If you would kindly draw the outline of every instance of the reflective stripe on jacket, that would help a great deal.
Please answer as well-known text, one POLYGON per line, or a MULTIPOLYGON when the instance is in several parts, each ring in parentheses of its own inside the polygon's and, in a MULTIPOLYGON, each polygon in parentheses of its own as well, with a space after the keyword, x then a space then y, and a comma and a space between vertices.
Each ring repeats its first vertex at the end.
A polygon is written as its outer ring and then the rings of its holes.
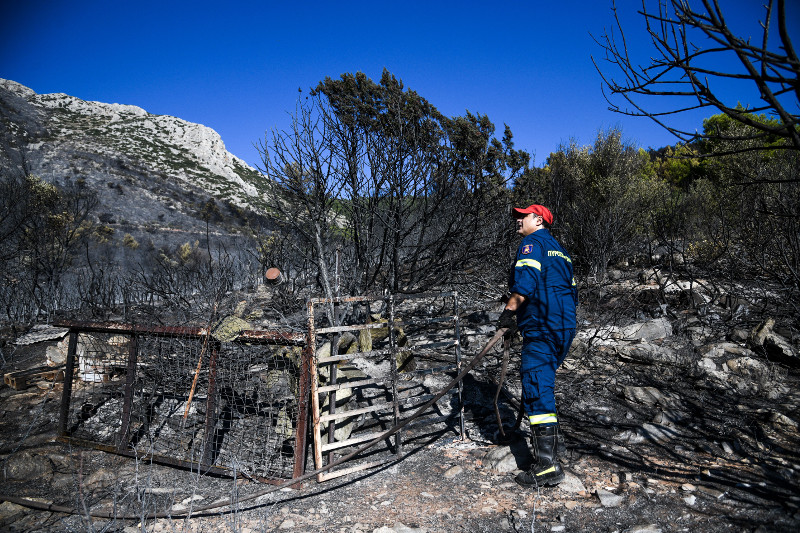
POLYGON ((542 228, 523 238, 517 251, 514 267, 511 272, 509 284, 510 292, 518 293, 526 297, 526 301, 517 311, 517 324, 524 337, 526 331, 574 329, 576 326, 577 289, 574 278, 572 260, 563 248, 552 236, 547 229, 542 228))

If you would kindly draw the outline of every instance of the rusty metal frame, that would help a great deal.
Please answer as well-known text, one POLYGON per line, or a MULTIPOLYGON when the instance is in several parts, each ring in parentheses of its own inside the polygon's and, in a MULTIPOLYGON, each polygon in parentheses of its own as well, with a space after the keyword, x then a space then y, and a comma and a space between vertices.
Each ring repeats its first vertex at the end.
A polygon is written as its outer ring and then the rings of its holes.
MULTIPOLYGON (((398 425, 401 415, 400 411, 401 403, 414 399, 421 400, 426 397, 400 396, 398 389, 398 372, 396 354, 399 350, 396 343, 394 324, 401 326, 417 323, 453 322, 454 338, 452 342, 431 343, 424 348, 455 348, 455 368, 443 367, 425 372, 453 370, 460 372, 462 368, 458 292, 445 292, 381 297, 359 296, 312 299, 308 301, 308 351, 314 356, 310 357, 310 386, 312 426, 315 468, 319 469, 333 461, 332 450, 357 444, 372 439, 377 435, 371 433, 335 443, 336 419, 392 408, 392 425, 398 425), (388 329, 389 346, 390 376, 376 379, 366 379, 339 384, 337 380, 337 364, 357 357, 373 355, 386 355, 385 351, 360 352, 349 356, 338 354, 338 338, 340 334, 384 327, 388 329), (315 305, 333 305, 335 317, 337 305, 353 303, 367 304, 383 300, 387 310, 387 323, 380 323, 349 325, 336 325, 317 328, 315 322, 315 305), (366 386, 390 381, 392 403, 377 407, 371 406, 340 413, 336 413, 336 392, 343 387, 366 386), (410 299, 453 297, 453 314, 449 316, 406 320, 398 320, 395 314, 398 302, 410 299), (330 356, 323 358, 316 357, 318 335, 332 334, 330 356), (328 385, 320 386, 320 365, 330 364, 330 377, 328 385), (327 414, 321 412, 320 393, 329 393, 327 414), (328 421, 328 443, 322 443, 322 423, 328 421)), ((354 466, 327 471, 316 475, 319 482, 382 465, 391 459, 382 459, 375 461, 368 461, 354 466)), ((466 434, 463 413, 463 387, 460 381, 454 394, 457 398, 460 435, 464 438, 466 434)), ((402 431, 397 431, 394 436, 392 453, 395 457, 401 453, 403 448, 402 431)), ((409 424, 408 427, 440 422, 453 416, 453 414, 409 424)))
MULTIPOLYGON (((53 325, 69 329, 68 349, 58 426, 57 440, 63 442, 180 467, 226 475, 239 475, 232 469, 211 464, 212 459, 210 442, 213 437, 212 429, 216 423, 214 402, 215 396, 217 359, 219 354, 219 343, 215 339, 210 343, 209 380, 204 428, 204 440, 200 463, 157 454, 149 454, 143 457, 126 446, 130 429, 131 406, 138 354, 138 339, 140 335, 171 335, 185 337, 208 338, 209 332, 206 328, 186 327, 145 326, 127 324, 71 321, 61 321, 53 325), (113 445, 77 438, 70 435, 67 428, 76 360, 77 342, 79 333, 108 333, 129 335, 131 339, 127 362, 120 427, 113 445)), ((311 370, 309 350, 305 348, 300 364, 298 410, 293 461, 292 479, 302 476, 305 470, 306 437, 307 433, 309 375, 311 370)), ((245 330, 232 342, 252 344, 305 345, 306 336, 298 333, 276 330, 245 330)), ((283 483, 285 479, 269 477, 257 477, 259 481, 270 483, 283 483)))

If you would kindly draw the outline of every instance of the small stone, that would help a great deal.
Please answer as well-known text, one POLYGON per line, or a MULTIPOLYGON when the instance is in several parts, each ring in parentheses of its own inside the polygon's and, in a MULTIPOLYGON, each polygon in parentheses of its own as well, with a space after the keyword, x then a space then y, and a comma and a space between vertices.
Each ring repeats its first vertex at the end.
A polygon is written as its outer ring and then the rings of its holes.
POLYGON ((424 529, 420 528, 409 527, 399 521, 394 523, 393 527, 383 526, 374 530, 373 529, 373 533, 424 533, 424 529))
POLYGON ((625 530, 624 529, 624 533, 662 533, 662 531, 657 525, 653 524, 640 524, 631 527, 625 530))
POLYGON ((585 493, 586 488, 580 479, 569 471, 565 471, 565 477, 563 481, 558 484, 558 488, 562 491, 570 493, 585 493))
POLYGON ((621 505, 624 499, 622 496, 618 495, 606 490, 602 489, 597 489, 596 494, 598 497, 602 506, 605 507, 617 507, 621 505))
POLYGON ((781 426, 785 428, 790 428, 790 429, 798 427, 798 423, 784 414, 776 412, 772 412, 770 416, 770 420, 774 425, 781 426))
POLYGON ((489 451, 483 458, 483 465, 487 468, 502 473, 507 473, 515 471, 519 468, 515 456, 509 447, 505 446, 500 446, 489 451))
POLYGON ((717 371, 717 365, 711 358, 705 357, 698 362, 698 366, 702 369, 706 371, 717 371))
POLYGON ((735 342, 746 342, 749 336, 749 332, 743 329, 739 328, 734 328, 728 335, 728 339, 735 342))
POLYGON ((445 479, 452 479, 457 476, 463 472, 463 468, 459 465, 455 465, 447 470, 444 474, 445 479))
POLYGON ((295 522, 291 519, 286 519, 279 525, 278 529, 290 529, 295 527, 295 522))
POLYGON ((663 407, 670 407, 672 401, 663 393, 658 389, 654 387, 625 386, 623 390, 624 395, 627 400, 632 403, 639 403, 650 406, 653 406, 657 404, 663 407))
POLYGON ((689 483, 685 483, 681 485, 681 489, 686 492, 693 492, 697 489, 696 488, 695 486, 689 483))
POLYGON ((204 497, 198 494, 196 494, 183 500, 180 503, 184 505, 188 505, 190 503, 195 501, 199 501, 204 499, 204 497))
POLYGON ((696 496, 692 494, 683 498, 683 500, 687 505, 693 506, 696 502, 696 496))
POLYGON ((658 424, 645 423, 638 431, 642 436, 649 440, 659 443, 667 442, 681 437, 681 433, 670 427, 658 424))
POLYGON ((573 510, 574 509, 578 506, 578 502, 573 500, 570 500, 565 503, 565 508, 569 510, 573 510))
POLYGON ((177 488, 167 487, 145 487, 142 492, 146 494, 163 495, 167 495, 172 494, 178 492, 177 488))
POLYGON ((635 324, 623 328, 622 334, 626 340, 653 340, 668 337, 672 335, 672 326, 670 322, 667 318, 660 318, 648 322, 635 324))
POLYGON ((723 451, 727 454, 733 454, 734 452, 733 448, 732 448, 731 444, 726 441, 725 440, 722 444, 723 451))

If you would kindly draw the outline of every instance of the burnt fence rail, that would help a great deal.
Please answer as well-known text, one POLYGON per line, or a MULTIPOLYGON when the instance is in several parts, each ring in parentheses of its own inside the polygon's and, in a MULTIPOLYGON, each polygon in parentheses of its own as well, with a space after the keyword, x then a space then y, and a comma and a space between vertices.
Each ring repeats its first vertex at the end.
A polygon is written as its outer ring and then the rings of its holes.
POLYGON ((144 327, 121 324, 76 322, 68 321, 56 325, 69 328, 69 343, 59 424, 59 439, 66 442, 213 473, 243 475, 266 482, 280 482, 300 476, 304 470, 307 425, 309 361, 304 335, 282 331, 244 331, 232 342, 220 342, 204 328, 144 327))

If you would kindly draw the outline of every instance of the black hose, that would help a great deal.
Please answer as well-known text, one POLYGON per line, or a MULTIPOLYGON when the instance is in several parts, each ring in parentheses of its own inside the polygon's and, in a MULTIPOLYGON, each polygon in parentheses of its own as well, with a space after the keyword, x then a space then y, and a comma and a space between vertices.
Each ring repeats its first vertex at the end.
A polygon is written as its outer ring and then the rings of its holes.
MULTIPOLYGON (((504 342, 500 376, 497 382, 497 387, 494 399, 494 405, 495 413, 499 429, 497 439, 499 443, 504 444, 510 443, 513 437, 507 434, 502 422, 499 410, 498 402, 506 377, 509 360, 509 353, 511 341, 510 337, 505 337, 504 342)), ((521 422, 523 411, 523 401, 519 406, 517 417, 514 424, 508 429, 511 433, 518 428, 521 422)))

